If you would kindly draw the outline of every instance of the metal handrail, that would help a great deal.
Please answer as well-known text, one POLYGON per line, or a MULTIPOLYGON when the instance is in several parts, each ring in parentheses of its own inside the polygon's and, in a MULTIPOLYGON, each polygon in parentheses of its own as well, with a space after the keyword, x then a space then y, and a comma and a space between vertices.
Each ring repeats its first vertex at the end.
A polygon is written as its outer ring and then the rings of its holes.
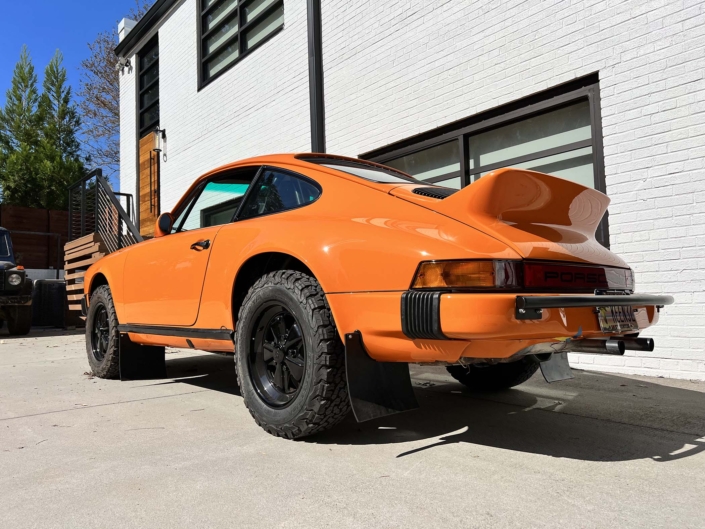
MULTIPOLYGON (((87 193, 92 180, 95 182, 93 189, 95 202, 93 206, 93 231, 100 233, 110 250, 114 251, 125 246, 144 241, 130 216, 122 206, 115 193, 103 176, 101 169, 95 169, 68 187, 69 197, 69 240, 74 240, 79 237, 86 235, 88 231, 86 223, 88 217, 87 206, 87 193), (80 233, 74 233, 74 208, 73 197, 77 189, 80 189, 80 233), (109 217, 103 219, 103 231, 101 231, 101 211, 111 207, 117 215, 117 229, 109 231, 107 226, 111 222, 109 217), (122 227, 123 222, 130 236, 124 238, 122 227), (101 206, 101 198, 105 201, 101 206)), ((132 210, 132 196, 126 193, 116 193, 127 198, 127 209, 132 210)))

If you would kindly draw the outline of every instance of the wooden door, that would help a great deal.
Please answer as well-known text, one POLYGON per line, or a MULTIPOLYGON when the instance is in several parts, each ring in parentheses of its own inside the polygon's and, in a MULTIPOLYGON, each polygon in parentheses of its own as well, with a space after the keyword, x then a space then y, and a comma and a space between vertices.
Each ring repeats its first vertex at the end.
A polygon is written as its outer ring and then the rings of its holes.
POLYGON ((154 236, 154 232, 156 220, 159 214, 159 153, 152 150, 154 146, 154 134, 150 132, 139 141, 139 180, 138 184, 139 194, 138 200, 139 214, 139 226, 140 234, 146 238, 150 238, 154 236))

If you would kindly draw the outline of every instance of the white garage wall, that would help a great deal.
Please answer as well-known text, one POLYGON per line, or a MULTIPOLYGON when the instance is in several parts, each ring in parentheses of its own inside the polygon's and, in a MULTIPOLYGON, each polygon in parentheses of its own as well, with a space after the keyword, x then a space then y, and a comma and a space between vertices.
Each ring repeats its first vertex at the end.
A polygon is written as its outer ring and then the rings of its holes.
POLYGON ((705 184, 705 4, 701 1, 467 1, 426 2, 419 0, 375 1, 323 0, 324 52, 328 151, 353 156, 503 104, 587 74, 599 71, 607 190, 611 198, 610 217, 611 247, 635 268, 639 292, 676 294, 676 305, 666 308, 659 325, 647 333, 657 339, 655 353, 629 353, 624 357, 573 355, 573 365, 625 373, 658 374, 682 378, 705 378, 705 184))

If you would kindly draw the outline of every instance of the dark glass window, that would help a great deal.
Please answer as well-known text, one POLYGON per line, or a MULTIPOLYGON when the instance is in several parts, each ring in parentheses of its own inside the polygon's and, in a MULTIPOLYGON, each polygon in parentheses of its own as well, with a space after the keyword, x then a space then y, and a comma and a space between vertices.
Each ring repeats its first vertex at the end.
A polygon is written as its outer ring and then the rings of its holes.
POLYGON ((0 232, 0 260, 8 262, 14 262, 11 246, 9 233, 5 232, 0 232))
POLYGON ((205 84, 225 71, 241 58, 283 27, 284 19, 284 0, 201 0, 200 45, 200 82, 205 84))
POLYGON ((275 213, 300 207, 313 202, 320 196, 321 192, 319 188, 311 182, 284 172, 269 169, 265 169, 258 179, 252 193, 248 198, 238 218, 243 219, 275 213))
POLYGON ((139 120, 140 136, 143 136, 158 126, 159 120, 159 55, 158 38, 155 36, 139 53, 139 120))

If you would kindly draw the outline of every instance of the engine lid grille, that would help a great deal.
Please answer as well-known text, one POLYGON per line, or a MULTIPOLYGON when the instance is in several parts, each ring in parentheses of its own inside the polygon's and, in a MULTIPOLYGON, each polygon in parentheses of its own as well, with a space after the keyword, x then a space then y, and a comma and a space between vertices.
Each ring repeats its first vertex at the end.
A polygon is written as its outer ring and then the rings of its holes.
POLYGON ((433 187, 418 187, 413 189, 412 192, 419 195, 439 199, 443 199, 448 197, 459 191, 456 189, 441 187, 433 187))

